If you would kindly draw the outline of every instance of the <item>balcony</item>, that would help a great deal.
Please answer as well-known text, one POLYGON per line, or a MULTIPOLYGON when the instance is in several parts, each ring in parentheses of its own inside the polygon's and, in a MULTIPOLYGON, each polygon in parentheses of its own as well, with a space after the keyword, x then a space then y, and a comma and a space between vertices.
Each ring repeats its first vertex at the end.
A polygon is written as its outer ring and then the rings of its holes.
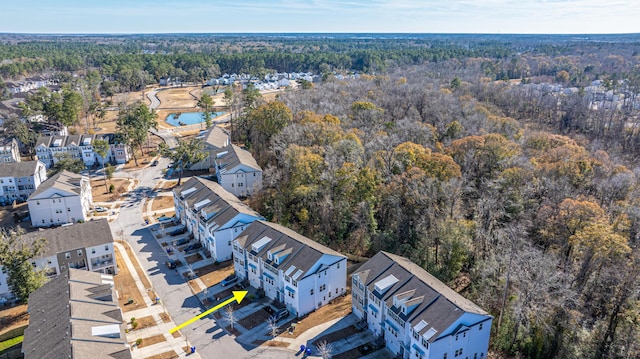
POLYGON ((106 260, 93 262, 92 260, 91 265, 93 270, 98 269, 105 268, 103 267, 113 266, 114 263, 112 259, 110 259, 106 260))

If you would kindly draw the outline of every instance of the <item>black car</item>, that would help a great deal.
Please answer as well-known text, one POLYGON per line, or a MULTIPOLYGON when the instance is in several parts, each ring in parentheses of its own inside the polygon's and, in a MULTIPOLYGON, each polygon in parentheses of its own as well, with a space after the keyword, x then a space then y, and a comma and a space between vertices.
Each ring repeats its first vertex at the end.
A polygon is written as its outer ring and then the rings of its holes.
POLYGON ((174 246, 180 246, 185 244, 189 242, 189 239, 187 238, 182 238, 174 242, 174 246))
POLYGON ((288 316, 289 314, 288 310, 284 308, 280 309, 279 309, 272 315, 270 317, 273 321, 277 321, 288 316))
POLYGON ((158 160, 154 160, 151 164, 151 166, 155 166, 154 167, 158 165, 159 161, 158 163, 158 160))
POLYGON ((177 266, 176 262, 173 260, 170 260, 166 261, 166 264, 169 269, 175 269, 177 266))
POLYGON ((175 236, 186 233, 187 230, 186 227, 184 227, 175 230, 171 232, 170 233, 171 236, 175 236))

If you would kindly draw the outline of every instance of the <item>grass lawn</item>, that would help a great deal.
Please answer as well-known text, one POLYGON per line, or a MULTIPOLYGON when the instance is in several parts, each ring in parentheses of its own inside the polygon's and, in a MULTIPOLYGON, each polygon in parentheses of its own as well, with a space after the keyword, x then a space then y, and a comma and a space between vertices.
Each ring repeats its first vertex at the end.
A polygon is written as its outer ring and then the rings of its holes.
POLYGON ((24 336, 23 335, 1 342, 0 343, 0 352, 1 352, 6 349, 10 348, 18 344, 23 342, 24 336))

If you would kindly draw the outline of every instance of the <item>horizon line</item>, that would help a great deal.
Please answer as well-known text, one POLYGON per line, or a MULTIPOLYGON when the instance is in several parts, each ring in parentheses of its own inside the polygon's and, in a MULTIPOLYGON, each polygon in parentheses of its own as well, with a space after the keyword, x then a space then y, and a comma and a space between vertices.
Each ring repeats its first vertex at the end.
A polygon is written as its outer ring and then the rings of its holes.
POLYGON ((604 33, 513 33, 491 32, 479 32, 475 33, 465 32, 341 32, 337 31, 321 32, 307 32, 303 31, 279 32, 181 32, 49 32, 6 32, 0 31, 0 35, 21 35, 44 36, 94 36, 98 35, 105 36, 150 35, 272 35, 293 34, 316 35, 334 35, 339 34, 352 35, 372 34, 381 35, 502 35, 517 35, 521 36, 525 35, 554 36, 576 36, 580 35, 585 36, 609 36, 632 35, 640 35, 640 32, 604 33))

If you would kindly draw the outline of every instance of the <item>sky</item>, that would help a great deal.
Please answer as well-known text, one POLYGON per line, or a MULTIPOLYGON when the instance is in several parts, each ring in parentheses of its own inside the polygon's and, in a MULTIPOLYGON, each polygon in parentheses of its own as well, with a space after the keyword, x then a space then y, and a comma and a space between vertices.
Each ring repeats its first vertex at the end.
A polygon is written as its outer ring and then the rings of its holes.
POLYGON ((344 0, 74 0, 0 0, 0 32, 19 33, 213 33, 280 32, 335 33, 339 32, 390 33, 496 33, 537 34, 632 33, 640 33, 640 0, 344 0))

